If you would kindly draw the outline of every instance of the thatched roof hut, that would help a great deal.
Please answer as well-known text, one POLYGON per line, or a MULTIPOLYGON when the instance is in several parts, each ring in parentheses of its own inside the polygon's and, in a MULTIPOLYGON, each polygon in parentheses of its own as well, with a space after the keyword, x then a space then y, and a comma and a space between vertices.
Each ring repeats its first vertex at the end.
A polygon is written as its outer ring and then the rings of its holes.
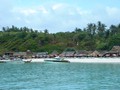
POLYGON ((107 57, 116 57, 120 56, 120 46, 113 46, 113 48, 109 51, 107 52, 102 56, 107 57))
POLYGON ((120 54, 120 46, 112 46, 114 47, 110 50, 112 51, 119 52, 120 54))
POLYGON ((75 51, 65 51, 61 53, 60 56, 63 57, 74 57, 75 51))
POLYGON ((114 51, 110 51, 106 53, 102 56, 105 57, 118 57, 119 55, 119 53, 114 51))
POLYGON ((101 56, 99 52, 95 50, 95 51, 90 54, 90 55, 94 57, 98 57, 101 56))
POLYGON ((105 54, 109 52, 107 51, 99 51, 99 53, 101 57, 105 55, 105 54))
POLYGON ((4 57, 13 57, 14 52, 5 52, 4 55, 4 57))
POLYGON ((103 55, 103 56, 112 57, 119 57, 120 55, 120 46, 113 46, 113 48, 108 52, 103 55))
POLYGON ((46 58, 48 56, 48 52, 37 52, 35 56, 38 58, 46 58))
POLYGON ((75 51, 77 52, 73 55, 76 57, 83 57, 88 56, 89 52, 88 54, 88 51, 84 50, 78 50, 80 51, 75 51))
POLYGON ((74 57, 75 51, 67 51, 65 56, 68 57, 74 57))
POLYGON ((59 55, 59 54, 55 49, 50 55, 49 53, 49 57, 55 57, 59 55))
POLYGON ((14 52, 13 55, 15 57, 20 57, 24 58, 27 57, 27 53, 25 52, 14 52))

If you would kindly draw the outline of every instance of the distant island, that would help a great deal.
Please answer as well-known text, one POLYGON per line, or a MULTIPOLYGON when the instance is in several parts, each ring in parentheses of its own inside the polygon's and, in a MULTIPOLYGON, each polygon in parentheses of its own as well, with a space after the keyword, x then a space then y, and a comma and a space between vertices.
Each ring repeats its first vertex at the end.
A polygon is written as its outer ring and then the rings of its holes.
POLYGON ((69 49, 81 50, 92 51, 96 51, 94 50, 101 51, 109 51, 114 46, 120 46, 120 24, 116 25, 112 25, 109 27, 108 27, 104 24, 102 22, 98 21, 97 24, 93 23, 89 23, 86 27, 82 29, 80 28, 74 28, 76 29, 70 32, 66 32, 48 33, 50 32, 46 29, 42 31, 38 30, 35 30, 25 27, 18 28, 13 25, 12 27, 3 27, 0 31, 0 55, 2 55, 6 52, 24 52, 28 50, 32 51, 33 52, 46 52, 51 53, 56 50, 57 52, 62 53, 64 50, 69 49))

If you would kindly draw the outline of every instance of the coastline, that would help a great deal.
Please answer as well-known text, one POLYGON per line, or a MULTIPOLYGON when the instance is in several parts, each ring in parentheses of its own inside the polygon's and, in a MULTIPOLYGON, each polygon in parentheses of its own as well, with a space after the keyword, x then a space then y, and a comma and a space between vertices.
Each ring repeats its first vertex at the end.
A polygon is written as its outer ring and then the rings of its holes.
MULTIPOLYGON (((70 62, 71 63, 117 63, 115 64, 119 63, 120 65, 120 57, 82 57, 80 58, 64 58, 64 60, 66 60, 70 62)), ((24 61, 31 61, 31 63, 35 63, 33 62, 38 63, 43 63, 46 61, 43 61, 48 59, 49 60, 53 60, 53 58, 32 58, 30 59, 24 59, 24 61)), ((0 60, 0 63, 5 63, 6 61, 10 61, 8 60, 0 60)))
MULTIPOLYGON (((66 60, 70 61, 72 63, 120 63, 120 57, 117 57, 111 58, 110 57, 108 58, 109 57, 105 58, 101 57, 103 58, 89 57, 87 58, 85 57, 81 58, 63 58, 66 60)), ((39 58, 35 59, 33 58, 31 62, 44 62, 45 59, 52 59, 50 58, 39 58)))

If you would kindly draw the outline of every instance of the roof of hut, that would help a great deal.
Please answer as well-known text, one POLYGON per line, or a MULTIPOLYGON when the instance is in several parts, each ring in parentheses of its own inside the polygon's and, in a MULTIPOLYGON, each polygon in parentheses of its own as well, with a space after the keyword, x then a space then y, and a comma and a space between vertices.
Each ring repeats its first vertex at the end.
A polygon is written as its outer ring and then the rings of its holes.
POLYGON ((47 55, 49 53, 47 52, 37 52, 36 55, 47 55))
POLYGON ((100 53, 99 52, 95 50, 95 51, 90 54, 93 56, 100 56, 100 53))
POLYGON ((88 56, 89 52, 88 54, 88 51, 84 50, 80 50, 76 51, 76 52, 74 56, 88 56))
POLYGON ((112 46, 114 47, 110 50, 113 51, 120 52, 120 46, 112 46))
POLYGON ((59 54, 55 49, 51 54, 53 55, 54 54, 59 54))
POLYGON ((76 54, 88 54, 88 51, 84 50, 80 50, 76 51, 76 54))
POLYGON ((73 56, 75 53, 75 51, 65 51, 61 53, 60 56, 73 56))
POLYGON ((26 52, 14 52, 13 55, 16 56, 25 56, 26 54, 26 52))

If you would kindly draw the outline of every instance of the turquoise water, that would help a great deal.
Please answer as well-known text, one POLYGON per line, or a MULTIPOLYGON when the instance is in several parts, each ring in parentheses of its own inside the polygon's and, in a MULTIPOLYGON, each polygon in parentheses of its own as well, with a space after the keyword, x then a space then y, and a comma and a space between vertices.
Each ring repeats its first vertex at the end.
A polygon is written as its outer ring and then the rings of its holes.
POLYGON ((119 90, 120 88, 120 64, 85 64, 75 63, 59 64, 55 64, 37 63, 29 63, 27 64, 0 64, 0 90, 119 90))

